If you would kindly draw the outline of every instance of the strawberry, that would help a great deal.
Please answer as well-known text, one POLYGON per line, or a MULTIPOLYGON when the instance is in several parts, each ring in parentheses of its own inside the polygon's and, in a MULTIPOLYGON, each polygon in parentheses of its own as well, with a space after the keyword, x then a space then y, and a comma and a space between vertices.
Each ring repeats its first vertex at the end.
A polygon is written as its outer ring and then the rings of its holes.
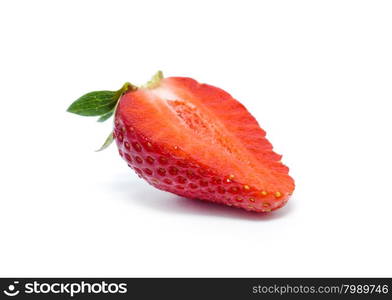
POLYGON ((266 133, 259 126, 257 122, 244 106, 223 90, 206 84, 201 84, 191 78, 175 77, 163 78, 162 72, 158 72, 145 86, 139 88, 127 82, 119 91, 103 91, 88 93, 77 100, 69 107, 68 112, 86 116, 100 116, 99 121, 104 121, 114 114, 114 129, 100 150, 105 148, 115 139, 120 155, 138 175, 156 188, 182 196, 213 202, 257 212, 268 212, 281 207, 285 204, 295 188, 294 181, 288 174, 288 168, 281 163, 281 156, 274 152, 271 144, 265 137, 266 133))

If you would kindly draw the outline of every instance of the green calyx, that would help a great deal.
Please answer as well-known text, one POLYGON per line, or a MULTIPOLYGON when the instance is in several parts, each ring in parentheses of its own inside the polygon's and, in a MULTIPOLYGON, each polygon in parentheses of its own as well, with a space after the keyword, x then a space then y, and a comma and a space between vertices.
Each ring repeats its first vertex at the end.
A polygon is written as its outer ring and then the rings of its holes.
MULTIPOLYGON (((67 112, 68 112, 83 116, 92 116, 99 117, 97 121, 100 122, 104 122, 114 115, 120 98, 124 94, 128 92, 136 91, 138 87, 128 82, 126 82, 119 90, 115 91, 106 91, 108 90, 90 92, 82 96, 75 101, 68 107, 67 112)), ((140 88, 154 88, 159 85, 160 82, 163 77, 163 73, 159 70, 152 78, 152 79, 140 88)), ((105 142, 97 152, 105 149, 114 141, 113 132, 111 132, 105 142)))

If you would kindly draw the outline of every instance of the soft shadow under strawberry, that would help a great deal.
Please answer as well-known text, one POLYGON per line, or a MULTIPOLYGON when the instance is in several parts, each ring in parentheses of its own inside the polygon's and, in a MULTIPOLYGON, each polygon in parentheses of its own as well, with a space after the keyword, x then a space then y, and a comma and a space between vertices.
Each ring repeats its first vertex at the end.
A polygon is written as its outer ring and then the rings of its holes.
POLYGON ((109 184, 112 191, 122 194, 123 199, 131 204, 135 204, 166 213, 175 214, 184 214, 197 215, 209 217, 235 218, 253 221, 271 221, 279 219, 292 211, 292 203, 289 202, 286 206, 279 210, 268 213, 256 213, 225 206, 195 199, 188 199, 155 189, 142 181, 135 178, 134 180, 115 180, 109 184))

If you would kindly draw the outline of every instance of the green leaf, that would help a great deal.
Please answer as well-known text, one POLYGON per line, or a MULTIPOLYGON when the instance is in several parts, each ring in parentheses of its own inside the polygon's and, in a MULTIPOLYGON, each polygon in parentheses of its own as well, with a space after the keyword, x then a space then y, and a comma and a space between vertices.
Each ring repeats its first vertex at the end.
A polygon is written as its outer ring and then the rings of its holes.
POLYGON ((84 116, 101 116, 106 114, 113 110, 120 96, 118 92, 110 91, 94 91, 96 92, 91 92, 84 95, 71 104, 71 106, 66 110, 69 112, 84 116))
POLYGON ((105 114, 100 117, 97 121, 99 122, 103 122, 110 118, 114 113, 115 110, 113 108, 112 110, 105 114))
POLYGON ((109 147, 113 141, 114 139, 113 132, 111 132, 107 138, 102 146, 97 150, 95 151, 97 152, 101 151, 109 147))
MULTIPOLYGON (((120 98, 124 93, 132 91, 136 91, 138 87, 128 82, 126 82, 119 90, 115 91, 97 91, 88 93, 84 95, 72 103, 67 110, 68 112, 76 114, 83 116, 99 116, 98 122, 103 122, 110 118, 116 111, 118 103, 120 98)), ((163 77, 162 71, 157 72, 147 84, 146 87, 151 88, 159 85, 160 81, 163 77)), ((101 151, 105 149, 114 141, 113 131, 107 138, 102 146, 96 151, 101 151)))

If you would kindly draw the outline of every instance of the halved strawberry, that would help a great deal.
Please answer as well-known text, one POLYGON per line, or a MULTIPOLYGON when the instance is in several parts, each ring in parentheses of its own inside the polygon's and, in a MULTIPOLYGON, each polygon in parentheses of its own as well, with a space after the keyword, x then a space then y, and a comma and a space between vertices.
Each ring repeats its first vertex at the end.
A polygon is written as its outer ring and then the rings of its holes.
POLYGON ((201 84, 190 78, 175 77, 163 78, 160 72, 144 87, 137 88, 128 84, 116 93, 119 102, 110 112, 115 112, 115 123, 114 136, 121 156, 138 175, 157 188, 174 193, 181 196, 214 202, 258 212, 266 212, 284 206, 294 189, 294 181, 288 174, 288 168, 281 163, 281 156, 273 152, 271 143, 265 138, 265 133, 245 107, 223 90, 206 84, 201 84))

